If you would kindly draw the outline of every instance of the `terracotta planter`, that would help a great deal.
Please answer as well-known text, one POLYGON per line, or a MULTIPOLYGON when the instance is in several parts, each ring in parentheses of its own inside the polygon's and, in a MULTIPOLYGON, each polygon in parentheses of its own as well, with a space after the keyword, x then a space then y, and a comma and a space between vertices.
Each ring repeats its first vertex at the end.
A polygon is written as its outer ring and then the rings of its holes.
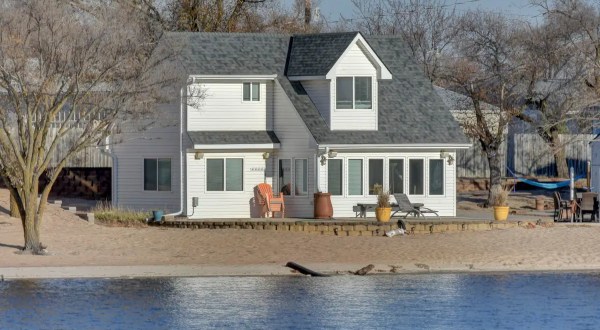
POLYGON ((391 217, 391 208, 381 208, 377 207, 375 210, 377 220, 381 222, 389 222, 389 221, 391 217))
POLYGON ((314 219, 331 219, 333 216, 333 210, 330 197, 332 195, 329 193, 318 192, 320 193, 314 193, 314 219))
POLYGON ((509 206, 494 206, 494 217, 495 221, 506 221, 508 217, 509 213, 509 206))
POLYGON ((535 199, 536 203, 536 210, 540 211, 544 211, 545 209, 545 202, 543 197, 539 197, 535 199))

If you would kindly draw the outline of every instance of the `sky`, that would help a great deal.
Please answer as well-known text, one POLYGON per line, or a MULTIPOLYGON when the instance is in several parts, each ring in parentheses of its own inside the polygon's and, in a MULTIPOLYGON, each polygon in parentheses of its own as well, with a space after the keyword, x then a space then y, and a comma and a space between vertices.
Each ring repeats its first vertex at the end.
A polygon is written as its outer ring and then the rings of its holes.
MULTIPOLYGON (((457 12, 463 12, 469 10, 475 10, 479 9, 488 11, 501 12, 516 19, 522 19, 531 21, 535 21, 541 17, 538 9, 530 4, 530 0, 445 0, 446 5, 455 5, 457 12)), ((313 7, 318 7, 321 13, 328 22, 335 21, 340 19, 340 15, 347 19, 355 17, 354 6, 351 0, 313 0, 313 7)), ((285 3, 291 4, 294 0, 284 0, 285 3)))

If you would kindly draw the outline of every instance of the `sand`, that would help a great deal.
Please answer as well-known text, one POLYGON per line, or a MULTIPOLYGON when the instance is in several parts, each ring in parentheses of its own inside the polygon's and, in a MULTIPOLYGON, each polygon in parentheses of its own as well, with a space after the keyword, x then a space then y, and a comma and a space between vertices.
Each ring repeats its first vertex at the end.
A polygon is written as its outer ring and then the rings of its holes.
POLYGON ((469 272, 600 270, 600 226, 596 224, 560 224, 547 227, 540 226, 530 229, 521 228, 476 232, 447 233, 382 237, 340 237, 303 233, 256 230, 197 230, 153 227, 139 228, 109 227, 87 223, 76 216, 53 205, 49 207, 43 223, 42 240, 51 255, 41 256, 17 254, 23 243, 23 236, 20 220, 11 218, 5 213, 8 203, 8 193, 0 189, 0 275, 6 279, 17 278, 166 276, 270 275, 287 275, 295 273, 284 265, 291 260, 321 272, 346 274, 370 264, 376 265, 373 273, 469 272))

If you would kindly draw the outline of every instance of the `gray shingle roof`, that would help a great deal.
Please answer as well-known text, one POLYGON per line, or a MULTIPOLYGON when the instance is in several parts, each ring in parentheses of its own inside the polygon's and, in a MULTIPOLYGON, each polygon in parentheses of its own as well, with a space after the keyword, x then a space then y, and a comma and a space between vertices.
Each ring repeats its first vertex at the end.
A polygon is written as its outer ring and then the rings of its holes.
POLYGON ((194 144, 262 144, 281 143, 273 131, 189 131, 188 135, 194 144))
POLYGON ((287 76, 323 76, 327 74, 359 32, 347 32, 345 33, 333 33, 302 35, 295 35, 291 37, 291 42, 289 58, 287 66, 287 76))
MULTIPOLYGON (((392 74, 393 80, 379 80, 378 131, 331 131, 300 83, 289 81, 284 74, 291 37, 284 35, 260 34, 192 33, 170 33, 169 37, 180 41, 187 45, 183 50, 183 63, 188 74, 221 75, 278 74, 277 79, 316 141, 321 144, 400 144, 469 143, 463 132, 431 85, 398 37, 367 37, 367 41, 392 74)), ((334 38, 337 34, 299 36, 306 47, 320 38, 334 38)), ((290 63, 306 63, 317 59, 290 59, 290 63)), ((357 33, 340 33, 341 40, 357 33)), ((320 64, 313 67, 325 68, 327 64, 320 64)), ((289 56, 305 56, 300 53, 294 53, 289 56)), ((297 71, 309 76, 308 71, 297 71)))

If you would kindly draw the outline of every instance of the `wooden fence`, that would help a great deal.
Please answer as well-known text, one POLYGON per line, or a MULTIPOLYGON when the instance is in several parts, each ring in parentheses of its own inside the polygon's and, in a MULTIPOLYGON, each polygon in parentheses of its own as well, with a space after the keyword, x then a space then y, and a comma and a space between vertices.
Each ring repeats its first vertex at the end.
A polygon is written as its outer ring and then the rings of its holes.
MULTIPOLYGON (((87 168, 112 167, 112 158, 101 151, 101 148, 89 147, 70 157, 64 167, 83 167, 87 168)), ((75 129, 62 138, 59 142, 55 151, 52 155, 52 159, 51 164, 54 165, 58 163, 66 154, 71 146, 74 139, 80 134, 79 129, 75 129)), ((52 129, 56 131, 57 127, 52 129)))
MULTIPOLYGON (((503 142, 501 160, 504 176, 513 176, 505 169, 508 168, 519 176, 553 177, 557 175, 553 153, 543 139, 538 134, 516 134, 508 137, 508 144, 503 142)), ((576 174, 586 173, 587 160, 591 160, 591 149, 589 143, 596 135, 592 134, 580 134, 576 135, 561 135, 561 144, 564 144, 568 166, 574 168, 576 174)), ((487 159, 478 142, 474 141, 472 149, 457 150, 457 176, 465 178, 489 178, 489 170, 487 159)))

